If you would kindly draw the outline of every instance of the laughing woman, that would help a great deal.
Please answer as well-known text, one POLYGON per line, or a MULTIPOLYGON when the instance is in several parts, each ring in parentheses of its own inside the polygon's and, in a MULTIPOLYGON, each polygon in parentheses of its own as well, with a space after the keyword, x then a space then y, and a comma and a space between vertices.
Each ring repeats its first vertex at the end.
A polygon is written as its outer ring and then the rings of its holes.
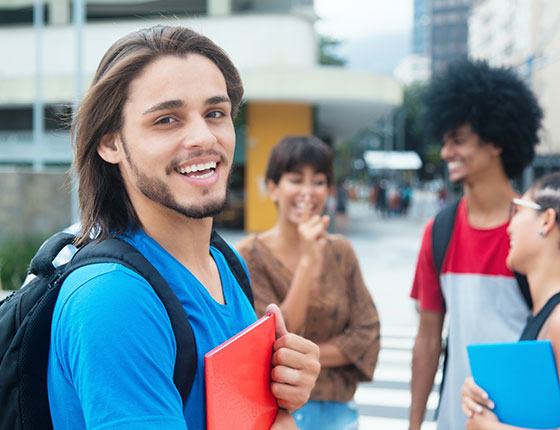
MULTIPOLYGON (((556 361, 556 366, 560 371, 560 305, 560 240, 559 214, 560 210, 560 171, 545 176, 540 180, 519 199, 514 199, 512 203, 512 216, 508 230, 510 237, 510 249, 507 259, 507 264, 510 269, 526 275, 529 283, 531 295, 534 304, 533 315, 529 320, 523 332, 520 340, 542 340, 547 339, 551 341, 556 361)), ((492 411, 493 405, 492 401, 482 389, 475 384, 472 378, 468 378, 462 388, 462 409, 469 418, 466 424, 468 430, 512 430, 520 428, 500 423, 492 411)))
POLYGON ((357 259, 350 243, 341 236, 327 234, 328 217, 322 215, 333 178, 331 149, 324 143, 314 136, 290 136, 281 140, 272 150, 266 172, 266 182, 269 195, 277 207, 278 218, 275 226, 261 234, 248 236, 239 243, 238 250, 247 264, 252 281, 257 314, 262 315, 268 303, 279 303, 290 332, 301 334, 319 345, 322 369, 308 404, 293 414, 300 430, 358 429, 358 414, 353 399, 358 382, 372 380, 380 345, 380 329, 377 311, 362 278, 357 259))

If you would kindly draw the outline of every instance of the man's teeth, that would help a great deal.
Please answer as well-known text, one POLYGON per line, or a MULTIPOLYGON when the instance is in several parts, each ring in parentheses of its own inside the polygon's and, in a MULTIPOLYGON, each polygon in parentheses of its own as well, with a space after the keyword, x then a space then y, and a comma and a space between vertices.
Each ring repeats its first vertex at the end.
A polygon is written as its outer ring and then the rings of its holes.
POLYGON ((205 174, 199 175, 193 175, 190 177, 195 178, 201 179, 206 178, 212 175, 213 173, 213 171, 211 171, 205 174))
MULTIPOLYGON (((215 162, 207 162, 209 163, 199 164, 195 164, 188 166, 182 167, 177 169, 178 172, 182 174, 187 174, 193 172, 201 171, 211 169, 216 169, 217 163, 215 162)), ((198 177, 204 177, 209 176, 212 172, 209 173, 201 176, 198 177)))

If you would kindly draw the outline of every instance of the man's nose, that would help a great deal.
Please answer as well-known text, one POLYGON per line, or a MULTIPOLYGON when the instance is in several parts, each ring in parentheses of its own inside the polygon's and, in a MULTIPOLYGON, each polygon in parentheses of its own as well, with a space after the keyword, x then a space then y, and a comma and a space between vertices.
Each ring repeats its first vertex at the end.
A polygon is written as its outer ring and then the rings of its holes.
POLYGON ((186 125, 186 131, 183 143, 190 148, 195 147, 207 148, 210 147, 218 141, 208 124, 202 116, 194 116, 186 125))

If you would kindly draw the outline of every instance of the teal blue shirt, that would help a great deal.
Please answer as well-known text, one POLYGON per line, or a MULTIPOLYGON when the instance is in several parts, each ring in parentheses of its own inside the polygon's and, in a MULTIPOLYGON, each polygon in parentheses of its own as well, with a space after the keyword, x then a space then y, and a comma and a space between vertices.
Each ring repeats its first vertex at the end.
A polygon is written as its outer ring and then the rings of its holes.
POLYGON ((139 230, 125 239, 138 249, 162 275, 187 311, 197 344, 198 364, 191 392, 184 405, 172 380, 176 354, 176 345, 170 322, 164 307, 147 282, 134 272, 118 264, 108 263, 95 264, 78 269, 69 275, 62 286, 53 314, 51 340, 47 379, 50 408, 56 430, 105 429, 177 429, 206 430, 204 367, 204 354, 245 328, 256 320, 255 312, 231 272, 223 255, 214 248, 209 249, 219 269, 226 305, 218 304, 193 274, 143 231, 139 230))

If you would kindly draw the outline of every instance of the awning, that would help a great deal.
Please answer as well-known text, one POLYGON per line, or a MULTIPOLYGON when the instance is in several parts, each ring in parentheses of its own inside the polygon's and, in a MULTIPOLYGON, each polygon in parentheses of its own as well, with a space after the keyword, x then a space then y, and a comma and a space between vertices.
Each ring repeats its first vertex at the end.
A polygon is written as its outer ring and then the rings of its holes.
POLYGON ((417 153, 413 151, 373 151, 365 151, 363 155, 367 166, 369 169, 378 170, 416 170, 422 167, 422 161, 417 153))

